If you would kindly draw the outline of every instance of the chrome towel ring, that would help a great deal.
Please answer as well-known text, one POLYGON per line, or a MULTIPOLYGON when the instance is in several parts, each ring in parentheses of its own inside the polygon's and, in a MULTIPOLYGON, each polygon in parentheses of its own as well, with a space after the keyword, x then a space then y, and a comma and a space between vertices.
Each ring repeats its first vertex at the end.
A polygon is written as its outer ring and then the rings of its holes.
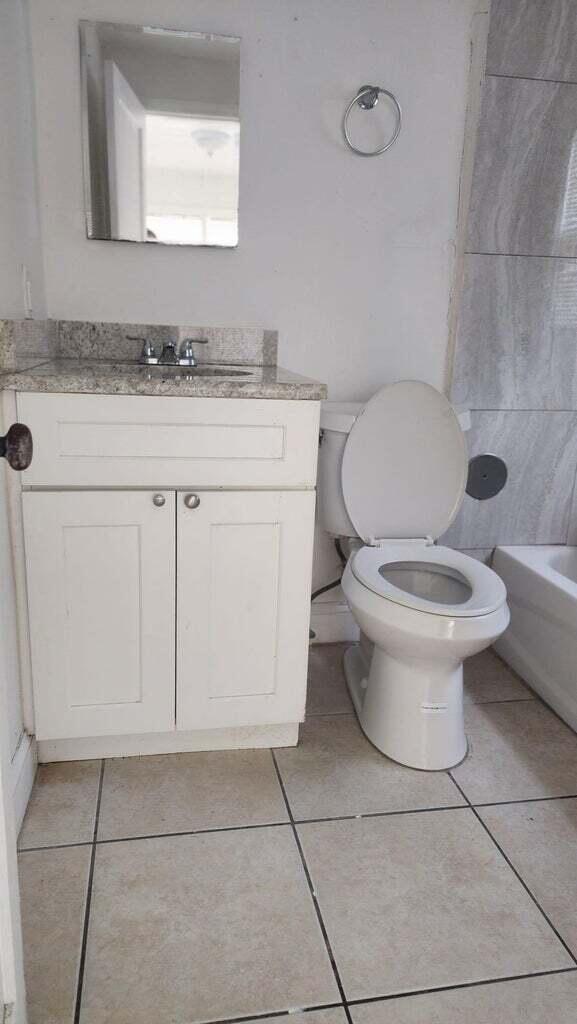
POLYGON ((376 86, 365 85, 360 88, 355 96, 348 105, 343 118, 342 127, 343 135, 346 143, 351 150, 358 155, 366 157, 376 156, 385 152, 394 144, 400 133, 402 122, 402 113, 401 108, 394 94, 386 89, 376 86), (348 123, 349 117, 355 105, 365 110, 373 109, 378 102, 379 95, 386 95, 393 104, 396 111, 396 122, 392 136, 383 146, 373 151, 362 150, 355 146, 351 140, 348 130, 348 123))

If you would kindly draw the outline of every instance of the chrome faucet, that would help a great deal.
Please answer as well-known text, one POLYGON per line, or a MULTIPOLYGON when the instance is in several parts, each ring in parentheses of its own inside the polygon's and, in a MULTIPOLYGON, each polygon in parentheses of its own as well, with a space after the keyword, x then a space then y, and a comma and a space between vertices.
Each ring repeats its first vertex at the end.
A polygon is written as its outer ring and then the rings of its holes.
POLYGON ((194 344, 207 344, 209 339, 197 339, 187 338, 182 341, 179 352, 178 363, 183 366, 196 366, 197 362, 194 351, 194 344))
POLYGON ((174 341, 164 343, 159 358, 156 348, 150 340, 140 336, 130 336, 125 336, 130 340, 143 342, 139 362, 144 365, 177 365, 193 367, 197 365, 194 349, 194 344, 208 344, 208 339, 197 339, 187 338, 182 341, 178 355, 174 341))

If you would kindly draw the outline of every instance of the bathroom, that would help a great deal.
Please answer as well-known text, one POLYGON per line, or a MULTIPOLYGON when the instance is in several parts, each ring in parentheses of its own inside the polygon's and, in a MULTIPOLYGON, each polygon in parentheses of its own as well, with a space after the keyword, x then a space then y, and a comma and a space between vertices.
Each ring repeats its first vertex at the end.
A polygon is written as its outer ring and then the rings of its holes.
POLYGON ((577 119, 577 0, 163 0, 2 0, 0 7, 0 205, 0 610, 0 1005, 13 1024, 205 1024, 291 1018, 298 1024, 574 1023, 577 998, 577 690, 574 668, 577 655, 577 396, 575 391, 577 119), (146 183, 121 163, 120 119, 148 156, 146 183), (191 161, 179 179, 166 154, 191 161))

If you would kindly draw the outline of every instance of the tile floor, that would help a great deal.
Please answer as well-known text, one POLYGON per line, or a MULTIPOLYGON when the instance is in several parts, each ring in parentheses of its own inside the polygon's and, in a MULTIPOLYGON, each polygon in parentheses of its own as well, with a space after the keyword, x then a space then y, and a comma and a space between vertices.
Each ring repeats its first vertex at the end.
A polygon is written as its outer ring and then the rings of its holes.
POLYGON ((189 754, 41 766, 19 842, 30 1024, 194 1024, 207 1021, 276 1020, 290 1012, 295 1024, 522 1024, 576 1024, 577 986, 577 738, 490 650, 466 665, 467 730, 470 740, 470 757, 452 772, 424 773, 402 768, 383 757, 365 740, 354 717, 341 671, 342 644, 311 649, 308 712, 298 748, 189 754))

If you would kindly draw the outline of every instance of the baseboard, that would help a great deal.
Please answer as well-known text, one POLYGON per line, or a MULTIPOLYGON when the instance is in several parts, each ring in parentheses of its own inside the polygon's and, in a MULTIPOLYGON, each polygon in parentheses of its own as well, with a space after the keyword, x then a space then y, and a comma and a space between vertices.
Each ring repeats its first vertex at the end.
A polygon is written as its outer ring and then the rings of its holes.
POLYGON ((299 733, 299 723, 281 723, 283 724, 161 733, 38 741, 38 759, 40 763, 112 757, 121 757, 201 751, 291 746, 297 746, 299 733))
POLYGON ((12 760, 12 778, 16 824, 17 831, 19 831, 23 820, 30 797, 36 773, 38 757, 36 740, 27 733, 23 733, 20 743, 12 760))
POLYGON ((359 628, 354 619, 347 604, 343 602, 319 602, 312 605, 311 620, 311 629, 315 635, 311 639, 313 644, 319 644, 335 642, 354 642, 359 640, 359 628))

